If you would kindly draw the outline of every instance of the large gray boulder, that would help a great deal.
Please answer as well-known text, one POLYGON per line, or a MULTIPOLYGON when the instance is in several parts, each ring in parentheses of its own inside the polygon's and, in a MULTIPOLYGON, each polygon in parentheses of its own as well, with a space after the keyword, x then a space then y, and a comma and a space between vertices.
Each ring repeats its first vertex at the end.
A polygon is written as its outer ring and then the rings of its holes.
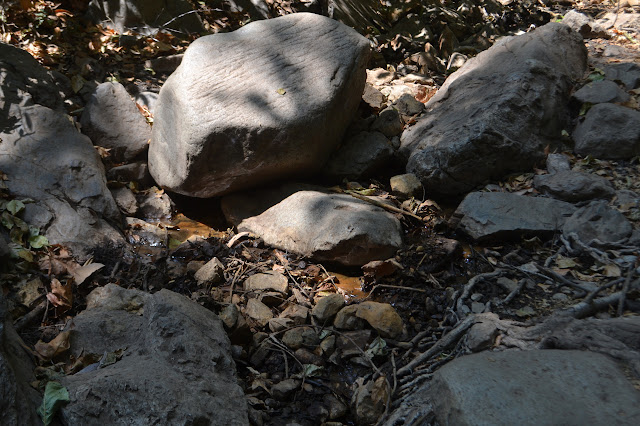
POLYGON ((95 145, 110 149, 111 158, 116 162, 130 162, 145 150, 151 137, 151 128, 122 84, 115 82, 106 82, 99 85, 92 94, 86 105, 81 118, 82 132, 89 137, 95 145))
POLYGON ((487 192, 475 192, 468 194, 455 211, 451 219, 451 225, 475 240, 515 239, 527 235, 534 235, 547 236, 561 230, 567 219, 576 211, 576 207, 566 202, 548 198, 538 197, 527 197, 511 193, 487 192))
POLYGON ((40 402, 40 394, 31 387, 30 383, 35 380, 33 373, 34 366, 18 335, 13 327, 3 296, 0 292, 0 425, 37 425, 42 423, 36 414, 36 408, 40 402))
POLYGON ((153 134, 149 152, 149 169, 158 184, 175 192, 196 197, 212 197, 289 176, 310 174, 320 169, 340 140, 360 101, 366 77, 365 70, 370 48, 368 40, 343 24, 322 16, 308 13, 299 13, 264 21, 253 22, 234 32, 203 37, 193 42, 187 50, 181 64, 162 87, 154 121, 153 134))
POLYGON ((314 191, 298 191, 258 216, 243 220, 238 227, 238 231, 248 231, 258 235, 269 245, 322 261, 330 261, 352 266, 361 266, 373 260, 382 260, 393 256, 402 243, 402 231, 400 223, 394 216, 381 208, 347 195, 339 194, 330 194, 314 191))
POLYGON ((129 290, 110 284, 93 292, 88 296, 87 309, 74 318, 70 336, 71 352, 76 356, 89 353, 99 355, 124 350, 122 357, 118 362, 94 370, 65 377, 61 382, 69 391, 70 403, 61 410, 66 424, 115 425, 179 424, 184 425, 249 425, 245 397, 237 381, 229 341, 221 321, 215 314, 183 296, 165 289, 152 295, 136 290, 129 290))
POLYGON ((33 203, 26 204, 23 219, 28 223, 40 228, 51 244, 62 244, 71 248, 76 256, 84 257, 96 247, 110 244, 115 247, 125 245, 122 234, 112 225, 119 225, 121 218, 118 208, 106 184, 104 167, 98 154, 87 137, 78 132, 67 116, 40 105, 20 108, 15 129, 8 133, 0 132, 0 169, 9 177, 5 183, 12 194, 19 199, 33 199, 33 203))
POLYGON ((533 165, 544 160, 544 146, 557 144, 563 130, 569 129, 569 115, 567 109, 572 79, 581 78, 586 69, 587 53, 580 35, 562 24, 550 23, 524 35, 502 39, 489 49, 468 62, 448 78, 443 86, 427 104, 428 113, 414 126, 403 133, 401 151, 408 159, 407 171, 419 177, 428 193, 451 194, 467 192, 490 178, 499 178, 508 173, 530 169, 533 165))
POLYGON ((90 0, 88 14, 92 19, 120 32, 131 30, 144 34, 153 34, 160 30, 164 30, 173 33, 201 33, 205 31, 202 21, 187 0, 90 0))
POLYGON ((502 352, 486 352, 460 357, 449 363, 436 372, 432 380, 408 396, 392 416, 397 423, 401 419, 407 424, 417 424, 417 417, 430 412, 438 424, 447 425, 613 425, 637 425, 640 421, 640 394, 627 379, 624 372, 611 358, 597 353, 569 350, 534 350, 528 351, 510 350, 502 352))

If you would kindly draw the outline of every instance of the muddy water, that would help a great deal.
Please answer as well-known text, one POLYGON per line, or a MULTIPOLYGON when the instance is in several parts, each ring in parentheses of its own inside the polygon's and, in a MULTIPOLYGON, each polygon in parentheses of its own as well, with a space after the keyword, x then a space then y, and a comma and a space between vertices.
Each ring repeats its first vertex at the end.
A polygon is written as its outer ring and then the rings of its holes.
POLYGON ((334 280, 337 287, 344 296, 350 301, 360 301, 365 299, 370 293, 362 290, 362 284, 361 277, 352 277, 338 273, 332 272, 328 272, 337 278, 334 280))

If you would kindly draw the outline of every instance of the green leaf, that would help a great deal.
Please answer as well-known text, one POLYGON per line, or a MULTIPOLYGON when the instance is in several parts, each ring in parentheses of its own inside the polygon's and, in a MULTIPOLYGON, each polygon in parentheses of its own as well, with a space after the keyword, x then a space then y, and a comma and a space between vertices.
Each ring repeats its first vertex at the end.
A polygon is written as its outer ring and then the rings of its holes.
POLYGON ((42 404, 37 410, 37 412, 42 419, 45 426, 50 425, 55 414, 58 409, 70 401, 69 395, 67 389, 57 382, 52 381, 47 383, 44 394, 42 404))
POLYGON ((180 246, 183 243, 179 240, 174 238, 170 238, 168 242, 168 247, 171 251, 172 250, 180 246))
POLYGON ((29 243, 32 248, 37 249, 50 245, 48 240, 45 236, 41 235, 37 235, 35 236, 31 236, 29 239, 29 243))
POLYGON ((33 262, 34 260, 33 255, 30 251, 23 248, 19 248, 15 254, 20 258, 24 259, 28 262, 33 262))
POLYGON ((13 200, 8 203, 6 207, 9 212, 13 215, 15 215, 19 212, 24 209, 25 206, 23 202, 19 200, 13 200))
POLYGON ((276 90, 277 93, 281 95, 285 95, 286 94, 286 90, 284 88, 280 88, 276 90))
POLYGON ((1 222, 3 226, 10 230, 13 228, 14 224, 14 216, 9 213, 10 212, 4 211, 0 217, 0 222, 1 222))
POLYGON ((378 336, 369 346, 365 353, 369 358, 373 358, 375 356, 382 356, 386 355, 388 351, 386 341, 378 336))
POLYGON ((322 370, 323 370, 323 367, 312 364, 304 364, 303 367, 302 373, 303 377, 311 377, 318 376, 320 375, 322 370))

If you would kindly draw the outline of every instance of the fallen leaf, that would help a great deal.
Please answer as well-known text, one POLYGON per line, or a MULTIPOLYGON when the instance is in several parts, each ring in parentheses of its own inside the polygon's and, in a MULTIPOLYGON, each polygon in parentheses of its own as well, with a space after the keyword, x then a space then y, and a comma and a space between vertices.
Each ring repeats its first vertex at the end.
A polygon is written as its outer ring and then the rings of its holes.
POLYGON ((70 283, 65 285, 61 284, 59 280, 55 278, 52 278, 51 285, 51 292, 47 294, 47 298, 55 307, 59 308, 61 312, 65 312, 72 308, 72 304, 73 298, 72 287, 70 283))
POLYGON ((615 264, 608 264, 604 266, 603 271, 604 275, 608 277, 619 277, 622 275, 621 270, 619 266, 615 264))
POLYGON ((35 344, 35 349, 38 354, 46 361, 50 360, 66 352, 70 348, 69 343, 70 331, 63 331, 51 341, 47 343, 39 341, 35 344))
POLYGON ((90 263, 92 264, 85 265, 74 270, 70 272, 73 277, 76 284, 79 285, 83 283, 89 276, 100 269, 106 265, 99 263, 90 263))
POLYGON ((277 93, 281 95, 285 95, 286 94, 286 90, 284 88, 280 88, 276 90, 277 93))
POLYGON ((44 394, 42 404, 38 407, 37 412, 41 418, 45 426, 48 426, 52 421, 57 410, 70 401, 69 395, 67 389, 59 383, 54 381, 52 381, 47 383, 44 394))
POLYGON ((559 268, 563 269, 570 268, 577 266, 577 264, 573 259, 561 256, 558 256, 556 260, 556 264, 559 268))

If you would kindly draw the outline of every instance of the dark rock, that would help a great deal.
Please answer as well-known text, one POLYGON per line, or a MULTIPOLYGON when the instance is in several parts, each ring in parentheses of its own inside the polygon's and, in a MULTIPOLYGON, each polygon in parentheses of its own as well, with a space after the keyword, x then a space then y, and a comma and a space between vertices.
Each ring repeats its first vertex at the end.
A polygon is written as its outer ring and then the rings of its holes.
POLYGON ((401 134, 404 126, 398 110, 392 107, 389 107, 380 112, 379 116, 375 120, 371 126, 371 130, 378 131, 385 135, 386 137, 391 138, 401 134))
POLYGON ((625 102, 629 100, 629 95, 614 82, 609 80, 602 80, 588 83, 576 92, 573 97, 580 102, 585 103, 596 104, 610 102, 625 102))
POLYGON ((577 126, 573 134, 573 138, 575 142, 575 153, 585 156, 591 155, 597 158, 606 159, 628 159, 640 154, 640 112, 615 104, 604 103, 593 106, 587 113, 584 121, 577 126))
POLYGON ((474 424, 498 424, 502 425, 525 424, 610 424, 613 418, 617 424, 636 424, 640 419, 640 395, 626 378, 622 370, 609 358, 603 355, 579 351, 539 350, 525 351, 512 350, 501 352, 488 352, 460 357, 438 370, 430 383, 412 394, 399 409, 405 418, 410 417, 412 412, 423 410, 430 403, 437 422, 441 424, 469 425, 474 424))
POLYGON ((339 22, 315 14, 298 13, 267 20, 253 22, 231 33, 215 34, 199 38, 189 46, 180 66, 167 80, 160 92, 159 104, 154 118, 153 135, 149 151, 149 166, 151 174, 160 185, 175 192, 196 197, 210 197, 264 184, 268 181, 294 176, 308 175, 320 170, 341 139, 359 104, 365 82, 365 69, 370 49, 368 40, 339 22))
POLYGON ((375 131, 373 132, 362 132, 347 140, 330 159, 325 166, 323 173, 332 178, 337 180, 348 179, 356 179, 368 176, 382 169, 392 158, 394 151, 390 141, 380 132, 375 131))
POLYGON ((366 323, 363 319, 357 317, 356 314, 359 305, 350 305, 343 308, 338 312, 336 316, 333 324, 337 329, 348 330, 360 330, 365 327, 366 323))
POLYGON ((393 256, 402 243, 402 231, 399 221, 391 214, 382 209, 348 195, 336 194, 328 194, 312 191, 301 191, 292 195, 260 215, 243 220, 238 227, 239 232, 248 231, 257 234, 269 245, 320 260, 339 262, 345 265, 360 266, 372 260, 382 260, 393 256))
POLYGON ((562 171, 554 174, 535 176, 533 182, 534 187, 539 191, 558 199, 574 203, 576 202, 594 199, 611 199, 616 194, 612 184, 605 178, 597 175, 571 171, 562 171))
POLYGON ((220 260, 216 257, 213 257, 194 274, 194 278, 195 278, 199 285, 212 284, 221 283, 219 282, 224 281, 224 266, 220 260))
POLYGON ((203 24, 199 17, 193 10, 189 2, 185 0, 90 0, 88 14, 96 23, 100 23, 121 33, 131 29, 142 34, 151 35, 163 30, 180 33, 201 33, 205 31, 203 24))
POLYGON ((366 301, 359 304, 355 314, 359 318, 363 319, 368 322, 370 326, 374 328, 382 337, 386 337, 394 339, 398 339, 403 331, 403 321, 394 308, 390 304, 370 301, 366 301))
POLYGON ((589 244, 592 240, 596 239, 605 244, 610 243, 623 242, 631 236, 633 228, 630 222, 618 211, 609 207, 605 201, 596 201, 575 211, 572 216, 567 219, 562 229, 564 235, 567 236, 572 233, 576 233, 582 242, 589 244))
POLYGON ((75 316, 71 330, 71 351, 76 356, 89 353, 100 354, 126 349, 122 358, 117 362, 94 371, 65 377, 60 381, 68 389, 71 401, 61 412, 66 424, 181 424, 248 425, 247 409, 243 393, 237 382, 234 363, 231 357, 229 340, 219 319, 211 312, 183 296, 164 289, 152 295, 135 290, 127 290, 110 284, 89 294, 87 310, 75 316))
POLYGON ((41 402, 41 398, 38 392, 31 387, 30 383, 35 380, 33 373, 34 366, 29 355, 24 348, 24 344, 13 327, 3 294, 0 292, 0 424, 7 425, 37 425, 42 423, 36 413, 36 409, 41 402))
POLYGON ((115 201, 121 212, 128 216, 134 216, 138 209, 136 198, 133 192, 127 187, 122 187, 110 190, 115 201))
POLYGON ((459 70, 450 76, 436 94, 427 104, 427 114, 414 126, 403 133, 400 151, 408 158, 407 171, 419 177, 427 192, 441 195, 462 193, 470 190, 491 178, 499 178, 509 173, 527 170, 542 160, 545 146, 557 144, 563 130, 568 128, 569 120, 567 104, 571 87, 570 80, 581 78, 586 69, 587 53, 580 36, 565 25, 550 23, 524 35, 502 39, 488 50, 471 59, 459 70))
POLYGON ((144 186, 150 186, 153 184, 153 180, 149 174, 148 167, 146 162, 137 162, 111 168, 107 173, 107 178, 110 180, 122 182, 127 182, 135 181, 144 186))
POLYGON ((407 174, 397 175, 390 178, 390 186, 393 194, 397 196, 401 199, 407 199, 411 198, 422 199, 424 194, 423 188, 421 182, 414 174, 409 173, 407 174))
POLYGON ((424 111, 425 105, 417 100, 412 95, 408 94, 403 94, 394 102, 393 107, 398 110, 398 111, 403 118, 406 119, 419 114, 424 111))
POLYGON ((377 89, 367 82, 365 85, 364 92, 362 96, 362 100, 375 110, 379 110, 383 107, 386 102, 385 96, 377 89))
POLYGON ((294 350, 304 347, 313 348, 320 343, 319 337, 314 329, 310 327, 296 327, 285 332, 282 338, 282 342, 290 348, 294 350))
POLYGON ((339 294, 333 294, 319 298, 311 312, 311 313, 319 322, 320 324, 324 324, 328 322, 342 309, 345 304, 345 301, 343 296, 339 294))
POLYGON ((152 59, 145 62, 145 67, 150 68, 157 72, 162 73, 167 73, 169 74, 175 71, 181 63, 184 56, 184 54, 177 54, 173 55, 162 56, 152 59))
POLYGON ((511 239, 518 238, 524 235, 537 235, 548 236, 561 229, 568 217, 576 211, 576 207, 571 204, 561 201, 547 198, 522 196, 510 193, 488 193, 476 192, 468 195, 458 207, 451 220, 452 225, 475 240, 485 240, 502 238, 511 239))
POLYGON ((125 246, 122 234, 108 222, 119 223, 121 219, 119 210, 106 184, 104 168, 99 156, 87 137, 79 133, 65 115, 40 105, 16 109, 18 121, 15 128, 9 133, 0 133, 0 169, 10 178, 4 183, 16 198, 30 198, 36 201, 27 205, 23 217, 25 221, 40 228, 51 244, 61 244, 70 247, 77 256, 84 257, 97 247, 111 246, 120 247, 125 246))
POLYGON ((132 160, 145 150, 151 137, 151 129, 125 89, 120 83, 112 82, 108 82, 98 85, 84 109, 81 120, 82 132, 91 138, 94 145, 110 149, 110 153, 114 162, 128 162, 132 160))
POLYGON ((608 80, 619 81, 626 86, 627 90, 631 90, 640 87, 640 65, 632 62, 623 62, 619 63, 610 64, 604 67, 605 72, 605 76, 608 80))
POLYGON ((138 216, 147 219, 166 219, 171 218, 174 207, 172 201, 166 193, 156 192, 153 187, 150 191, 139 194, 139 203, 138 216))

